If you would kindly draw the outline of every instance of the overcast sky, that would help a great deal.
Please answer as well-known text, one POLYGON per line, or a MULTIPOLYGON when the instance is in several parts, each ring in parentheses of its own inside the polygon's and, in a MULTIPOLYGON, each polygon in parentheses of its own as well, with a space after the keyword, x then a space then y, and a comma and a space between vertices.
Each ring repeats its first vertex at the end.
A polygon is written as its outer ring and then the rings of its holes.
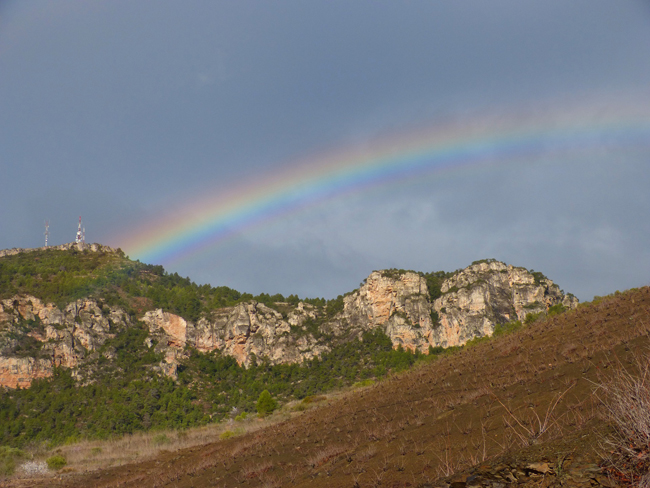
MULTIPOLYGON (((614 113, 633 106, 650 121, 650 2, 638 0, 567 0, 363 1, 290 1, 2 0, 0 8, 0 248, 43 246, 44 219, 50 220, 50 244, 74 241, 78 216, 83 216, 87 240, 122 248, 124 236, 205 196, 237 188, 335 148, 371 146, 385 135, 403 133, 453 121, 461 126, 479 118, 523 117, 533 121, 538 111, 563 114, 569 106, 614 113)), ((458 269, 485 257, 541 271, 582 300, 650 283, 650 145, 638 145, 558 155, 453 173, 442 179, 437 172, 347 193, 256 226, 180 260, 158 263, 199 283, 230 286, 240 291, 331 298, 357 287, 372 270, 393 267, 426 271, 458 269)))

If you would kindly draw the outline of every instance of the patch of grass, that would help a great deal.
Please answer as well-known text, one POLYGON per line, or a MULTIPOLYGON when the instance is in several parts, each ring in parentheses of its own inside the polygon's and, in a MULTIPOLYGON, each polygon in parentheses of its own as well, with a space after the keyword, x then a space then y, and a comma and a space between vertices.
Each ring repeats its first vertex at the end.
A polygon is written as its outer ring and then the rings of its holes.
POLYGON ((524 324, 528 325, 533 323, 540 319, 540 318, 545 316, 545 312, 540 312, 536 313, 530 313, 526 314, 526 316, 524 320, 524 324))
POLYGON ((559 304, 554 305, 549 308, 547 314, 548 317, 553 317, 553 316, 561 314, 568 310, 563 304, 559 303, 559 304))
POLYGON ((489 341, 492 338, 489 336, 479 336, 481 337, 476 337, 466 342, 464 346, 466 348, 471 348, 479 344, 489 341))
POLYGON ((233 431, 227 430, 225 431, 219 435, 219 437, 221 440, 225 440, 231 438, 235 436, 235 434, 233 431))
POLYGON ((171 443, 170 442, 170 440, 166 434, 160 433, 162 434, 156 434, 153 438, 152 440, 154 445, 158 446, 171 443))
MULTIPOLYGON (((308 396, 303 399, 301 403, 306 404, 310 404, 324 401, 328 398, 327 397, 323 395, 316 395, 312 396, 308 396)), ((370 382, 367 384, 371 384, 375 382, 372 380, 365 380, 365 382, 370 382)), ((362 385, 365 386, 367 385, 362 385)))
POLYGON ((65 457, 61 455, 55 455, 46 459, 46 462, 49 469, 54 470, 59 470, 67 465, 67 461, 65 457))
POLYGON ((16 466, 16 461, 22 459, 26 459, 28 456, 26 452, 22 450, 6 446, 0 446, 0 475, 7 476, 11 475, 14 473, 16 466))

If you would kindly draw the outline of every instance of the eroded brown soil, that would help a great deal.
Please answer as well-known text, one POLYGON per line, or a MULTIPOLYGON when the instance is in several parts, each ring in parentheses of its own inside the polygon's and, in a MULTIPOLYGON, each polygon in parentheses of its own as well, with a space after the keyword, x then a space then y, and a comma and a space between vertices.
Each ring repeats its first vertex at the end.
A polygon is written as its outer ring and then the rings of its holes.
POLYGON ((498 488, 508 485, 563 486, 608 486, 612 484, 600 469, 601 456, 600 441, 608 430, 598 398, 592 392, 615 368, 632 366, 634 355, 647 352, 650 323, 650 287, 619 294, 530 326, 516 333, 483 342, 451 356, 446 356, 292 419, 257 432, 159 456, 156 460, 89 473, 65 473, 56 478, 9 481, 0 486, 23 487, 191 487, 366 487, 487 486, 498 488))

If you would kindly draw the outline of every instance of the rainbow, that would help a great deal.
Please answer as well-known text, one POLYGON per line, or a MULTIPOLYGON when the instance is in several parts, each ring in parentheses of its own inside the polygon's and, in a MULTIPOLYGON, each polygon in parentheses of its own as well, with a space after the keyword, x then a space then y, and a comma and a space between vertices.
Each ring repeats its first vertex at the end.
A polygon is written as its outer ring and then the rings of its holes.
POLYGON ((650 142, 650 112, 618 111, 614 114, 596 115, 589 111, 537 116, 532 120, 522 117, 507 117, 504 121, 474 120, 470 123, 441 125, 405 134, 383 137, 362 148, 347 148, 285 165, 254 180, 213 195, 203 195, 184 207, 168 212, 158 220, 119 239, 119 244, 130 256, 146 262, 168 264, 267 222, 342 195, 423 175, 441 175, 467 169, 537 161, 541 159, 606 150, 648 149, 650 142))

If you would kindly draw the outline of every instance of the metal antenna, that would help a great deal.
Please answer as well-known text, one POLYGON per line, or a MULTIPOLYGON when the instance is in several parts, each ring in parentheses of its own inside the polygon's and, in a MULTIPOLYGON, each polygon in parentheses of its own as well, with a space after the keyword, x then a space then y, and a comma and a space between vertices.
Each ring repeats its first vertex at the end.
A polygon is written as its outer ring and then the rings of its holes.
POLYGON ((45 247, 48 247, 49 228, 49 221, 45 221, 45 234, 44 232, 45 238, 45 247))
POLYGON ((84 241, 84 234, 82 230, 82 220, 80 215, 79 220, 78 228, 75 241, 77 244, 85 242, 84 241))

